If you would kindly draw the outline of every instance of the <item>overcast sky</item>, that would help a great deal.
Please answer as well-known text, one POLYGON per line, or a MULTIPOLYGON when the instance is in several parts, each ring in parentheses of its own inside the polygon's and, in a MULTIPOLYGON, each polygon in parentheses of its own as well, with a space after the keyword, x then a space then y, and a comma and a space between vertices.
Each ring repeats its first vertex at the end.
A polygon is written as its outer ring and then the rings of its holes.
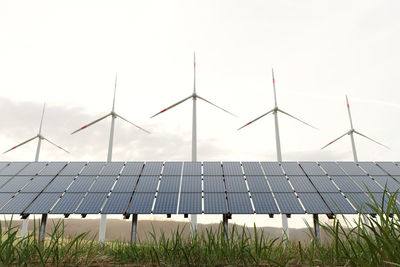
MULTIPOLYGON (((356 136, 359 160, 398 160, 400 156, 400 145, 397 120, 400 115, 400 73, 399 1, 124 1, 15 1, 0 0, 0 122, 2 126, 0 148, 3 151, 37 134, 43 102, 48 103, 43 128, 43 135, 72 152, 67 154, 44 143, 41 155, 41 160, 106 160, 110 118, 71 137, 70 132, 111 111, 115 72, 118 72, 116 111, 126 118, 153 132, 150 136, 118 119, 116 124, 113 160, 191 160, 191 101, 187 102, 153 119, 148 117, 191 94, 193 89, 193 50, 197 53, 197 90, 198 94, 238 115, 233 117, 203 102, 198 101, 198 160, 276 160, 273 116, 268 116, 240 131, 235 130, 245 123, 273 108, 271 68, 275 70, 278 104, 280 108, 319 128, 314 130, 284 115, 279 115, 283 160, 352 160, 350 140, 347 136, 324 151, 319 148, 350 129, 345 102, 345 94, 349 95, 355 129, 391 147, 391 151, 356 136)), ((1 156, 1 160, 34 160, 36 141, 1 156)))

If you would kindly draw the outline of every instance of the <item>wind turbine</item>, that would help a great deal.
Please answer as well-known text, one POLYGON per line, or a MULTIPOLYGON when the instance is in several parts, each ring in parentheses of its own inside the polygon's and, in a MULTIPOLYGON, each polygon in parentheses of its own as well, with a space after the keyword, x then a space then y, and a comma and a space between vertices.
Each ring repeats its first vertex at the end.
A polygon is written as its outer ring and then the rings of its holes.
POLYGON ((352 145, 352 149, 354 160, 357 164, 358 160, 358 158, 355 143, 354 138, 354 134, 357 134, 369 140, 390 150, 390 148, 386 146, 359 132, 354 129, 352 119, 348 98, 346 94, 346 99, 347 107, 350 123, 350 130, 339 137, 328 143, 328 144, 321 148, 321 150, 332 144, 340 139, 346 135, 350 135, 351 145, 352 145))
MULTIPOLYGON (((115 101, 117 82, 117 75, 116 73, 115 80, 114 95, 113 99, 113 103, 111 112, 104 116, 90 123, 83 126, 70 134, 74 134, 89 127, 90 126, 95 124, 105 119, 110 116, 111 116, 111 126, 110 131, 109 142, 107 158, 107 162, 111 162, 112 158, 113 142, 114 132, 115 120, 117 117, 127 122, 141 130, 149 134, 150 132, 139 126, 129 121, 115 112, 115 101)), ((103 214, 101 216, 101 220, 99 234, 99 241, 100 243, 104 243, 105 238, 106 224, 106 220, 107 216, 103 214)))
MULTIPOLYGON (((280 112, 292 118, 301 122, 306 125, 316 129, 315 127, 301 120, 286 112, 279 108, 278 109, 277 101, 275 84, 274 71, 272 68, 272 77, 273 83, 274 97, 275 107, 271 110, 264 114, 249 122, 238 129, 239 130, 249 125, 258 120, 271 113, 274 115, 275 127, 276 146, 277 154, 277 161, 280 162, 282 161, 281 146, 280 141, 280 137, 278 121, 278 112, 280 112)), ((283 234, 287 236, 289 235, 287 217, 282 214, 282 222, 283 234)))
MULTIPOLYGON (((17 145, 8 150, 3 153, 4 154, 21 146, 22 146, 35 139, 38 138, 38 142, 36 152, 35 158, 35 162, 38 162, 40 153, 41 145, 41 141, 44 140, 55 146, 60 149, 68 153, 70 153, 68 151, 46 138, 41 134, 42 128, 43 119, 45 110, 45 105, 44 103, 43 107, 41 119, 40 124, 39 131, 37 135, 17 145)), ((23 220, 23 223, 21 231, 21 236, 22 240, 25 236, 27 231, 29 221, 29 217, 28 217, 23 220)), ((45 219, 42 215, 42 221, 46 219, 47 217, 45 219)))
MULTIPOLYGON (((189 96, 166 108, 157 113, 150 118, 152 118, 162 113, 179 105, 187 100, 192 99, 193 103, 192 126, 192 162, 197 162, 197 108, 196 103, 197 99, 203 100, 205 102, 231 115, 237 117, 236 115, 218 106, 206 99, 200 96, 196 92, 196 65, 195 52, 194 55, 194 78, 193 93, 189 96)), ((193 214, 191 217, 191 227, 192 233, 196 229, 197 225, 197 215, 193 214)))

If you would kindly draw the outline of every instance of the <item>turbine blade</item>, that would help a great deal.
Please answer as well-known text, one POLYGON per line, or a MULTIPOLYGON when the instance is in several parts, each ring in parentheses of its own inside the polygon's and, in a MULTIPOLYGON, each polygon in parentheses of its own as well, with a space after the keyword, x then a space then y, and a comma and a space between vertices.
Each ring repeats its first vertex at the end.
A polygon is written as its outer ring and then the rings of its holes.
POLYGON ((48 139, 44 137, 42 137, 42 138, 51 144, 64 151, 67 153, 71 153, 70 152, 58 145, 48 139))
POLYGON ((196 97, 210 104, 211 105, 212 105, 217 108, 233 116, 238 117, 238 116, 218 106, 202 97, 197 95, 196 97))
POLYGON ((133 123, 128 120, 117 114, 115 114, 116 116, 125 121, 136 127, 141 130, 149 134, 150 134, 150 132, 139 126, 133 123))
POLYGON ((85 125, 77 130, 71 133, 71 134, 75 134, 75 133, 85 129, 90 126, 106 118, 112 114, 110 113, 106 115, 86 125, 85 125))
POLYGON ((149 118, 152 118, 172 108, 180 104, 193 97, 193 95, 190 95, 190 96, 170 106, 166 108, 152 116, 149 118))
POLYGON ((270 113, 271 113, 276 109, 273 109, 264 114, 251 121, 239 128, 237 129, 239 130, 249 125, 265 116, 269 114, 270 113))
POLYGON ((380 145, 390 150, 391 150, 389 147, 377 141, 376 141, 369 137, 357 131, 354 131, 355 133, 373 142, 375 142, 375 143, 380 145))
POLYGON ((2 153, 4 154, 12 150, 16 149, 16 148, 21 146, 33 140, 39 136, 34 136, 36 137, 33 137, 19 144, 4 152, 2 153))
POLYGON ((319 129, 301 120, 286 112, 280 109, 278 109, 278 111, 292 118, 301 122, 306 125, 315 129, 317 130, 319 129))
POLYGON ((335 142, 343 137, 349 133, 347 131, 346 133, 335 139, 326 145, 321 148, 321 150, 325 148, 335 142))

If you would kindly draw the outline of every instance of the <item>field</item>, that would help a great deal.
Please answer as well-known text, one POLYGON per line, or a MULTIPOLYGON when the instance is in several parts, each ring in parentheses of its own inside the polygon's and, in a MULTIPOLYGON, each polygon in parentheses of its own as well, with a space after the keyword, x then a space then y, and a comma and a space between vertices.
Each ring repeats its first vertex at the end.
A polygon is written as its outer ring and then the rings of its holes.
POLYGON ((156 230, 157 224, 141 232, 147 232, 147 238, 140 237, 141 241, 136 246, 124 241, 109 241, 102 245, 98 244, 96 238, 87 232, 71 234, 66 232, 68 222, 61 220, 47 223, 53 225, 43 243, 38 240, 37 223, 33 225, 32 230, 26 238, 19 239, 19 229, 13 221, 4 222, 1 226, 0 257, 0 264, 6 266, 193 266, 332 266, 400 266, 400 210, 394 203, 396 195, 391 197, 387 195, 385 200, 376 200, 372 207, 376 213, 376 217, 368 216, 368 222, 363 221, 362 215, 352 224, 339 214, 330 225, 321 225, 325 238, 325 242, 320 243, 315 239, 311 227, 307 231, 308 237, 304 237, 303 243, 298 239, 285 240, 265 232, 269 229, 246 228, 231 226, 226 234, 222 226, 207 227, 199 230, 198 234, 189 236, 187 226, 179 224, 164 233, 156 230))

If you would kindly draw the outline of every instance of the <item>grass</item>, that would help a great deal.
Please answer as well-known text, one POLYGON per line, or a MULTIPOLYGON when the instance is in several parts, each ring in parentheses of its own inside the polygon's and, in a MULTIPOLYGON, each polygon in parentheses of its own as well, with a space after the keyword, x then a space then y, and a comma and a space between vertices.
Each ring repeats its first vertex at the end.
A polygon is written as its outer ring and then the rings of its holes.
POLYGON ((200 234, 196 233, 189 238, 183 237, 183 229, 176 229, 171 238, 166 238, 164 233, 157 237, 154 228, 150 235, 150 239, 135 245, 123 242, 108 242, 104 245, 98 244, 94 237, 88 239, 88 234, 82 234, 70 238, 65 236, 63 219, 54 224, 54 231, 48 233, 44 244, 38 240, 38 232, 35 230, 23 239, 18 238, 18 228, 12 227, 10 221, 0 228, 0 265, 5 266, 400 266, 400 212, 398 207, 395 203, 396 195, 385 194, 383 199, 373 199, 374 203, 371 207, 377 215, 373 217, 369 216, 366 222, 362 216, 351 222, 342 215, 336 216, 331 224, 321 224, 321 228, 328 236, 329 242, 318 243, 309 226, 310 243, 306 244, 291 242, 286 240, 266 238, 264 232, 259 232, 255 226, 252 230, 246 229, 239 231, 235 226, 230 230, 227 239, 222 225, 216 230, 208 230, 200 234))

